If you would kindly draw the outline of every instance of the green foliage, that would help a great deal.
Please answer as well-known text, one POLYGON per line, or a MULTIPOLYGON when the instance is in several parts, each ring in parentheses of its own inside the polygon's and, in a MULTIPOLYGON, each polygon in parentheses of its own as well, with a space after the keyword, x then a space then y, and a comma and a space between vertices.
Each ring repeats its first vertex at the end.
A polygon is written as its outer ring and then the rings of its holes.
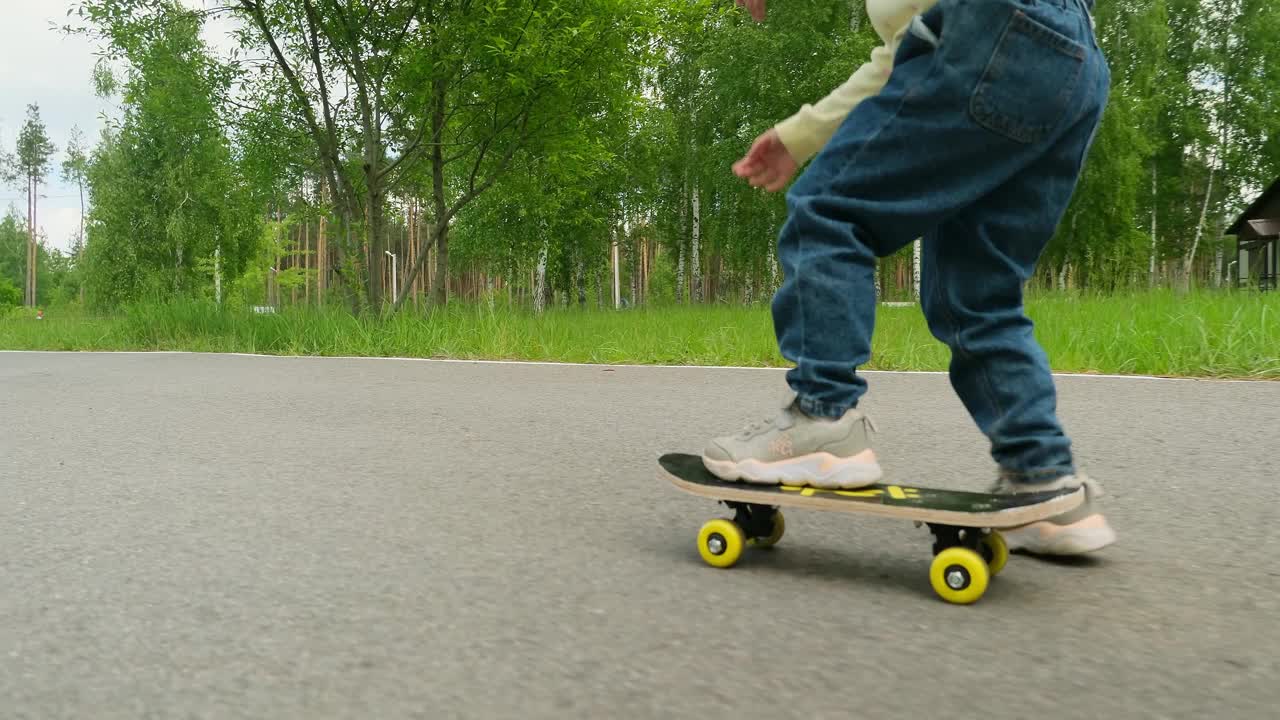
POLYGON ((40 117, 38 104, 27 105, 27 116, 19 132, 15 156, 17 176, 24 181, 28 180, 37 185, 43 183, 47 175, 51 158, 56 148, 47 136, 44 124, 40 117))
POLYGON ((20 221, 17 216, 9 211, 0 222, 0 280, 6 281, 21 289, 24 283, 24 276, 28 238, 24 222, 20 221))
MULTIPOLYGON (((37 247, 37 305, 44 305, 71 301, 77 289, 75 272, 70 256, 39 243, 37 247)), ((0 222, 0 296, 8 292, 6 288, 18 288, 17 304, 21 304, 23 297, 24 276, 29 238, 24 222, 10 212, 0 222)))
POLYGON ((79 287, 79 282, 73 263, 73 257, 56 249, 51 249, 41 244, 38 248, 38 285, 37 304, 42 306, 67 304, 75 301, 79 287))
MULTIPOLYGON (((259 302, 268 285, 287 291, 317 276, 291 264, 270 271, 277 257, 297 255, 294 227, 324 215, 329 224, 327 288, 338 286, 353 306, 383 302, 385 249, 397 253, 400 268, 426 267, 425 257, 408 257, 406 207, 418 208, 422 251, 447 270, 502 278, 512 297, 530 298, 538 268, 561 300, 610 295, 612 245, 618 244, 622 297, 634 302, 675 303, 705 279, 716 301, 759 301, 772 291, 776 234, 785 217, 784 197, 752 190, 729 170, 759 134, 845 81, 879 43, 860 0, 814 0, 773 4, 768 22, 758 25, 727 0, 479 0, 467 3, 234 0, 205 11, 234 19, 240 48, 218 58, 199 41, 202 15, 173 0, 86 0, 77 12, 104 47, 105 57, 91 72, 103 92, 120 94, 125 118, 105 134, 87 166, 69 146, 65 177, 85 177, 94 198, 85 262, 74 252, 69 284, 82 273, 95 301, 109 304, 153 296, 211 295, 213 248, 220 247, 229 302, 259 302), (695 252, 693 198, 700 208, 695 252)), ((1115 0, 1096 4, 1097 30, 1112 71, 1111 100, 1074 199, 1033 283, 1113 291, 1173 280, 1184 271, 1211 285, 1224 269, 1213 262, 1226 221, 1280 172, 1280 4, 1270 0, 1115 0)), ((909 251, 884 263, 885 297, 909 295, 909 251)))
POLYGON ((13 307, 21 305, 22 301, 22 290, 11 282, 8 278, 0 277, 0 308, 13 307))
POLYGON ((64 180, 76 183, 82 182, 87 171, 89 162, 88 151, 85 146, 82 131, 77 127, 72 130, 71 137, 65 151, 66 156, 61 166, 61 175, 64 180))
POLYGON ((105 42, 125 65, 118 86, 122 93, 123 120, 105 132, 86 170, 94 205, 88 219, 87 285, 92 303, 110 306, 150 296, 197 292, 207 282, 197 268, 220 247, 225 276, 233 278, 242 272, 257 238, 258 221, 245 201, 244 182, 237 171, 232 148, 221 126, 219 100, 230 84, 230 73, 211 59, 200 35, 201 17, 170 1, 153 4, 148 14, 122 14, 118 3, 103 1, 84 5, 105 42))

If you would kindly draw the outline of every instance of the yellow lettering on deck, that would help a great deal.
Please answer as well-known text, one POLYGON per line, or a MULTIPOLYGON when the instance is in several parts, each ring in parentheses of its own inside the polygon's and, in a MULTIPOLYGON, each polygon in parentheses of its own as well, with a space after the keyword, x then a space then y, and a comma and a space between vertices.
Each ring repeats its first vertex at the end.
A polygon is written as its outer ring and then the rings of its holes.
POLYGON ((899 500, 908 499, 920 499, 919 490, 914 488, 905 488, 894 485, 889 486, 885 489, 877 488, 862 490, 829 490, 805 486, 797 486, 781 485, 780 490, 787 492, 797 493, 804 497, 811 497, 817 495, 833 495, 852 498, 870 498, 879 497, 887 493, 891 498, 899 500))
POLYGON ((883 491, 879 489, 871 489, 873 490, 850 491, 833 491, 837 495, 847 497, 868 497, 876 497, 882 495, 883 491))
POLYGON ((810 487, 792 486, 782 485, 781 488, 784 491, 793 492, 797 492, 804 497, 810 497, 819 491, 815 488, 810 487))

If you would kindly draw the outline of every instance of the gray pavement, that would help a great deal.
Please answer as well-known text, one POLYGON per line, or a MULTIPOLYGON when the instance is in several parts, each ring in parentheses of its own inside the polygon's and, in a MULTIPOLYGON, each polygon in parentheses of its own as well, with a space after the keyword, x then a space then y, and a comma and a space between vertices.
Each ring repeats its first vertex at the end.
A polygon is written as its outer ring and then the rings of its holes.
MULTIPOLYGON (((1083 464, 1110 491, 1105 503, 1122 541, 1095 560, 1051 563, 1017 555, 978 605, 958 608, 938 601, 928 586, 929 538, 906 522, 792 510, 784 543, 722 572, 704 566, 693 543, 699 525, 722 509, 654 480, 655 458, 668 450, 698 451, 707 435, 731 430, 771 409, 782 389, 781 371, 589 367, 178 355, 0 354, 0 717, 5 718, 880 718, 1275 718, 1280 698, 1280 384, 1062 377, 1062 413, 1083 464)), ((982 489, 992 473, 986 447, 941 375, 875 374, 866 405, 880 427, 879 448, 892 477, 903 483, 982 489)))

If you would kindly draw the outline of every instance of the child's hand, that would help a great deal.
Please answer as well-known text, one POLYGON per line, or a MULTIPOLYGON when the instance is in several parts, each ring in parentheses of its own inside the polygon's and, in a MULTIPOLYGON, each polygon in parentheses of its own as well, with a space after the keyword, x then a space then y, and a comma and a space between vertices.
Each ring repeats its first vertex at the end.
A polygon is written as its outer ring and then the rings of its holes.
POLYGON ((771 128, 756 140, 746 156, 733 165, 733 169, 736 175, 749 181, 753 187, 763 187, 770 192, 775 192, 784 188, 796 174, 798 165, 782 142, 776 130, 771 128))
POLYGON ((735 4, 740 7, 746 7, 755 21, 760 22, 766 20, 766 0, 736 0, 735 4))

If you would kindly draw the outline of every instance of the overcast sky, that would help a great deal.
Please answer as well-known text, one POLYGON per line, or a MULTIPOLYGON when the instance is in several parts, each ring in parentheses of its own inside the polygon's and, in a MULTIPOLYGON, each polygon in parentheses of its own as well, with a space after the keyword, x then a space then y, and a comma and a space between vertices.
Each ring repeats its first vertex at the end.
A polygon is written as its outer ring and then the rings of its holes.
MULTIPOLYGON (((66 23, 67 0, 0 0, 0 146, 12 154, 18 132, 24 120, 28 103, 37 103, 49 136, 57 148, 49 184, 40 190, 44 196, 36 217, 51 246, 68 249, 79 225, 79 197, 76 187, 61 182, 60 169, 64 151, 72 127, 79 124, 89 144, 95 143, 102 125, 100 115, 109 105, 94 95, 90 74, 95 60, 92 45, 83 37, 69 37, 51 27, 66 23)), ((0 190, 0 212, 14 211, 25 217, 26 199, 21 187, 3 186, 0 190)))
MULTIPOLYGON (((60 170, 66 144, 73 126, 80 126, 88 146, 96 146, 102 126, 101 115, 112 110, 113 104, 97 97, 94 92, 91 73, 96 59, 92 42, 81 36, 68 36, 56 29, 68 23, 67 10, 73 6, 73 0, 0 0, 0 146, 12 154, 18 132, 24 120, 28 103, 38 103, 47 132, 57 149, 48 184, 41 188, 42 197, 36 218, 50 245, 65 250, 69 248, 78 229, 80 208, 77 188, 62 181, 60 170)), ((22 187, 0 186, 0 216, 12 209, 25 217, 26 201, 22 187)), ((206 39, 217 45, 227 46, 225 22, 206 29, 206 39)), ((189 6, 198 7, 205 5, 204 0, 188 0, 189 6)))

